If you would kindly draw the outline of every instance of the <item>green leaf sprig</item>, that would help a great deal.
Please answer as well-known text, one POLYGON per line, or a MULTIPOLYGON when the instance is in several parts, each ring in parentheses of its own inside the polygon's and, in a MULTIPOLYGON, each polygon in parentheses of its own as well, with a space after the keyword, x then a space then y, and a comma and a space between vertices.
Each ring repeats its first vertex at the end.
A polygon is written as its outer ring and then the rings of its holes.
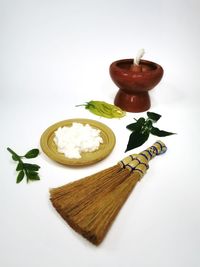
POLYGON ((38 173, 39 168, 40 170, 40 166, 36 164, 25 163, 22 159, 24 158, 28 159, 35 158, 39 155, 39 150, 37 149, 33 149, 29 151, 24 155, 23 156, 19 156, 18 154, 8 147, 7 149, 12 155, 12 159, 17 162, 18 162, 16 169, 16 170, 18 173, 16 180, 16 183, 20 183, 26 176, 26 182, 40 180, 39 174, 38 173))
POLYGON ((130 150, 138 147, 144 144, 148 139, 150 135, 151 134, 156 136, 163 137, 175 134, 175 133, 168 132, 163 130, 161 130, 153 126, 153 123, 156 123, 161 117, 162 116, 158 114, 153 112, 147 112, 147 116, 148 118, 146 119, 142 117, 137 120, 135 119, 136 122, 128 125, 125 127, 133 132, 130 135, 126 150, 124 151, 126 152, 130 150))

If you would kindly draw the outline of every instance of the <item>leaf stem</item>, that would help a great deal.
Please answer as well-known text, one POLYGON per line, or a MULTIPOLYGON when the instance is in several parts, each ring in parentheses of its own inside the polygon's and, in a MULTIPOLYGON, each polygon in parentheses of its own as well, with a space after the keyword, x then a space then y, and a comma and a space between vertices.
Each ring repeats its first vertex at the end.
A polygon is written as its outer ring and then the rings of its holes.
POLYGON ((11 148, 7 147, 7 149, 10 153, 18 158, 20 158, 20 156, 14 152, 11 148))
POLYGON ((88 104, 78 104, 80 105, 75 105, 75 107, 86 106, 88 104))

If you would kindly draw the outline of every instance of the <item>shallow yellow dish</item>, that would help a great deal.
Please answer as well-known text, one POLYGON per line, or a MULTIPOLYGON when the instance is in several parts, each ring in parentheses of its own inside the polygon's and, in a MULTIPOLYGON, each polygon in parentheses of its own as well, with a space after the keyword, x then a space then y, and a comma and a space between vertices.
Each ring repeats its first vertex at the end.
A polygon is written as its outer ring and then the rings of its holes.
POLYGON ((116 142, 116 138, 112 130, 104 124, 94 120, 86 119, 77 118, 61 121, 51 126, 45 130, 41 137, 40 144, 42 149, 47 156, 53 160, 62 164, 72 166, 79 166, 90 165, 102 160, 110 154, 114 147, 116 142), (53 140, 54 138, 54 132, 60 127, 67 126, 71 126, 73 122, 78 122, 84 124, 88 124, 92 127, 101 130, 101 137, 103 138, 103 142, 100 146, 99 149, 93 152, 82 153, 80 159, 71 159, 66 157, 61 153, 57 151, 57 147, 53 140))

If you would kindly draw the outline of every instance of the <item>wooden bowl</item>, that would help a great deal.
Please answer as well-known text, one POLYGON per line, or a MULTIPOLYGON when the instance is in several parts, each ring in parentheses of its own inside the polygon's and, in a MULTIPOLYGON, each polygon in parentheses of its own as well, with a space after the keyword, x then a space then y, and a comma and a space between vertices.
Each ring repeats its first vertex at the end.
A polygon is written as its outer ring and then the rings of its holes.
POLYGON ((122 109, 129 112, 141 112, 145 111, 149 109, 151 105, 150 103, 150 99, 148 91, 154 88, 160 81, 162 77, 164 72, 162 67, 156 63, 150 61, 144 60, 140 60, 140 63, 142 71, 140 72, 134 72, 131 68, 133 61, 132 59, 124 59, 113 62, 110 66, 110 75, 113 81, 119 88, 118 92, 115 97, 114 104, 118 106, 122 109))

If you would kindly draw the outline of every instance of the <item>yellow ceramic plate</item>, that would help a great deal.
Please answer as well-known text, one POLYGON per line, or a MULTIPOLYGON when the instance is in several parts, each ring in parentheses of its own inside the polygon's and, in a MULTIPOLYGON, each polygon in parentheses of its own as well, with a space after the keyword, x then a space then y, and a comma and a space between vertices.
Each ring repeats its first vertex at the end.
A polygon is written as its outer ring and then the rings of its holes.
POLYGON ((61 121, 51 126, 45 130, 41 137, 40 144, 42 149, 47 156, 53 160, 62 164, 72 166, 79 166, 90 165, 102 160, 110 154, 114 147, 116 141, 115 136, 112 130, 104 124, 94 120, 86 119, 77 118, 61 121), (55 135, 54 132, 60 127, 67 126, 71 126, 73 122, 78 122, 84 124, 88 124, 92 127, 100 130, 102 139, 103 137, 103 142, 100 146, 99 149, 93 152, 82 153, 80 159, 71 159, 66 157, 61 153, 57 151, 57 147, 53 140, 55 135))

